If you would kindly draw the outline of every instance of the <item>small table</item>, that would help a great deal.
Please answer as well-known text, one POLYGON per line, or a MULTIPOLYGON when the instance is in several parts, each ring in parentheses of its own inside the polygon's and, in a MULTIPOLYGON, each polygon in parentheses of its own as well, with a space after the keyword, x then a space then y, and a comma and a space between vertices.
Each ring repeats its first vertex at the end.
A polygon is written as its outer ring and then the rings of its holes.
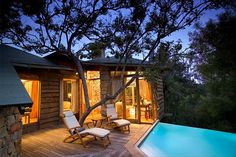
POLYGON ((102 125, 104 121, 108 121, 108 120, 110 116, 105 117, 104 116, 93 118, 91 118, 91 119, 93 123, 95 128, 97 125, 97 127, 102 127, 102 125), (100 125, 98 126, 98 122, 100 122, 100 125))

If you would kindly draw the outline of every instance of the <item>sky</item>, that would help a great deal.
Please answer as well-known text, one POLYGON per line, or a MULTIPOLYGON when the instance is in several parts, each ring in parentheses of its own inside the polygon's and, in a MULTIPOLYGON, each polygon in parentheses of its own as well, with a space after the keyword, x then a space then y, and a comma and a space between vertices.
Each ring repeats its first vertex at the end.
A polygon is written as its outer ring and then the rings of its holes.
MULTIPOLYGON (((184 49, 188 48, 190 43, 189 38, 188 32, 189 34, 189 32, 193 32, 195 30, 194 25, 193 23, 191 26, 189 26, 182 30, 172 33, 169 37, 165 38, 165 40, 170 41, 175 40, 173 41, 177 41, 179 38, 182 42, 183 49, 184 49)), ((217 20, 217 15, 218 15, 224 11, 223 9, 220 9, 216 10, 209 10, 204 13, 206 14, 203 14, 199 20, 200 24, 202 24, 204 26, 210 19, 215 20, 217 20)))

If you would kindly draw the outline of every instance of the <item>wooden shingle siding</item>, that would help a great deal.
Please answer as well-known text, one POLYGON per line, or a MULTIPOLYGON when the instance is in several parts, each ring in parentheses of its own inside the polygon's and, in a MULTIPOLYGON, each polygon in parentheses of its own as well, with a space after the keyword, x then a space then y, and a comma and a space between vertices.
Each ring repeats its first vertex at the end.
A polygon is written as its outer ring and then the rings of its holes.
MULTIPOLYGON (((44 109, 53 108, 57 108, 58 106, 59 105, 53 102, 52 103, 48 102, 43 104, 46 104, 44 105, 43 106, 41 102, 41 107, 39 108, 44 109)), ((41 99, 42 99, 42 98, 41 97, 41 99)))
POLYGON ((41 98, 40 117, 39 124, 40 128, 44 128, 56 125, 59 123, 60 103, 60 77, 58 74, 54 73, 46 73, 46 72, 42 74, 40 78, 41 82, 41 98))
POLYGON ((158 113, 159 119, 163 118, 164 114, 164 89, 163 82, 162 78, 159 78, 157 82, 157 93, 158 97, 157 101, 159 109, 158 107, 158 113))

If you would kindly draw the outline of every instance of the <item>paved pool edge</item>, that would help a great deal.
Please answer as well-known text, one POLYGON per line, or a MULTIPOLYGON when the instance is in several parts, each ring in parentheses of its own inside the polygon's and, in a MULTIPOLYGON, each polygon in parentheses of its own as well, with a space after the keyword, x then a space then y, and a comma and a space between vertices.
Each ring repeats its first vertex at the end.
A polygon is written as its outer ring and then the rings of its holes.
POLYGON ((145 132, 139 136, 134 138, 134 139, 129 141, 126 145, 125 147, 127 148, 127 149, 133 156, 138 157, 148 157, 139 147, 139 146, 145 139, 153 129, 160 121, 158 119, 154 124, 150 125, 152 126, 146 130, 142 131, 139 132, 145 132))

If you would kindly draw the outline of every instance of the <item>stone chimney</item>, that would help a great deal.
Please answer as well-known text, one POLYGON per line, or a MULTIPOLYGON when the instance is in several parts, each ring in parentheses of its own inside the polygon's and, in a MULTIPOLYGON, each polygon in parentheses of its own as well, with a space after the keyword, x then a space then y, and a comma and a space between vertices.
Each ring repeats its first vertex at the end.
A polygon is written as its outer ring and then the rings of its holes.
POLYGON ((104 49, 100 49, 100 52, 102 53, 96 54, 92 57, 93 59, 100 58, 105 58, 105 50, 104 49))

